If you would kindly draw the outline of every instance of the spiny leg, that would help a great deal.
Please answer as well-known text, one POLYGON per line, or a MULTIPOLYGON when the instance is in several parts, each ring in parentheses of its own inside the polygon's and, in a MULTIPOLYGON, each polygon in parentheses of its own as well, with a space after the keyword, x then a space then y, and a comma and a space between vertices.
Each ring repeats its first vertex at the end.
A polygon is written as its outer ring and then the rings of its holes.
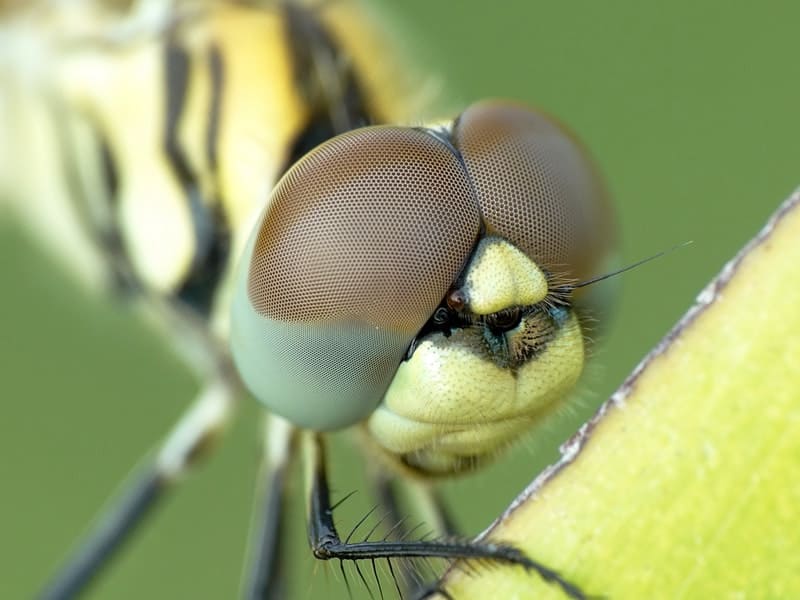
POLYGON ((393 541, 389 540, 353 542, 342 541, 335 526, 326 471, 325 447, 321 435, 305 432, 303 439, 303 450, 306 463, 309 492, 309 539, 314 557, 323 560, 337 559, 341 561, 367 561, 397 558, 440 558, 448 560, 458 559, 488 561, 519 566, 527 570, 534 571, 547 582, 557 586, 569 597, 578 600, 584 600, 589 597, 577 586, 561 577, 557 572, 530 558, 516 548, 500 544, 454 539, 412 541, 408 540, 393 541))
MULTIPOLYGON (((427 481, 408 477, 398 479, 393 471, 382 468, 370 469, 370 480, 375 494, 389 527, 389 531, 384 539, 403 540, 412 534, 412 522, 407 515, 412 514, 422 520, 423 528, 431 530, 436 538, 455 538, 458 534, 457 529, 438 491, 427 481), (400 495, 407 499, 410 505, 411 513, 404 513, 401 508, 400 495)), ((401 562, 399 566, 400 581, 394 580, 402 597, 412 597, 424 589, 419 574, 411 563, 401 562)), ((394 567, 390 574, 395 575, 394 567)))
POLYGON ((251 542, 251 552, 250 569, 244 591, 244 599, 249 600, 276 600, 286 597, 285 582, 282 566, 281 544, 284 539, 283 532, 283 509, 286 478, 291 467, 297 433, 294 427, 282 418, 271 415, 267 415, 265 425, 264 456, 261 478, 262 489, 254 518, 256 522, 255 532, 251 542))
POLYGON ((66 600, 77 597, 109 562, 135 529, 155 508, 162 497, 208 446, 230 416, 235 405, 238 386, 223 376, 208 382, 192 405, 181 418, 166 438, 151 463, 140 468, 132 480, 99 518, 94 526, 39 596, 40 600, 66 600))

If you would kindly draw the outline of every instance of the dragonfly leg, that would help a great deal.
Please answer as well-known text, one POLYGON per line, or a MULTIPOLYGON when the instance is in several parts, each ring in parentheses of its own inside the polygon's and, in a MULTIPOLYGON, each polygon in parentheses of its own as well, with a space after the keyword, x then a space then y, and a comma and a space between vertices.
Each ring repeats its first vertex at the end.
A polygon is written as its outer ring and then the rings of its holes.
MULTIPOLYGON (((412 558, 439 558, 447 560, 461 559, 493 562, 514 565, 536 573, 544 580, 560 588, 567 596, 576 600, 584 600, 589 597, 576 585, 563 578, 560 574, 541 563, 530 558, 513 546, 497 543, 450 538, 418 540, 343 541, 339 535, 334 522, 326 471, 325 448, 321 435, 309 433, 303 437, 309 492, 309 540, 314 557, 323 560, 336 559, 340 561, 367 561, 374 565, 375 561, 412 558)), ((440 590, 434 586, 433 591, 446 594, 446 590, 440 590)))
POLYGON ((251 543, 251 553, 250 568, 243 595, 246 600, 276 600, 286 597, 285 580, 283 570, 281 545, 285 537, 283 533, 283 510, 286 478, 291 469, 295 443, 297 437, 295 428, 282 418, 267 414, 265 427, 264 454, 261 477, 261 492, 254 517, 256 525, 251 543))

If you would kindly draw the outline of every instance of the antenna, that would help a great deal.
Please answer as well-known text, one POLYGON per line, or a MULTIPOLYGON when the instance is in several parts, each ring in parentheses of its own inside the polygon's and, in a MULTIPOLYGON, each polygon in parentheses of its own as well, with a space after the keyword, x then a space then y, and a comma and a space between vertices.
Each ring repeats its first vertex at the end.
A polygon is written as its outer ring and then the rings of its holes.
POLYGON ((660 252, 614 271, 574 284, 567 284, 559 287, 553 291, 566 292, 570 292, 575 289, 587 286, 607 279, 633 269, 646 263, 661 257, 674 251, 694 243, 690 240, 677 245, 669 249, 660 252))

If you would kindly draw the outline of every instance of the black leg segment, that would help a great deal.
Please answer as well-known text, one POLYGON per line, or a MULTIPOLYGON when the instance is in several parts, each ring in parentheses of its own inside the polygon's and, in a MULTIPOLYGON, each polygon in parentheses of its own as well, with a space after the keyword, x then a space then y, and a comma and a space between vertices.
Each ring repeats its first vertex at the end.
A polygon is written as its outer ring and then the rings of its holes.
POLYGON ((94 577, 101 569, 114 556, 128 536, 152 510, 162 496, 165 486, 159 474, 153 470, 149 470, 137 478, 123 493, 122 497, 112 508, 110 512, 102 517, 95 529, 91 531, 79 549, 59 571, 39 597, 40 600, 67 600, 77 597, 80 592, 89 585, 94 577))
POLYGON ((323 560, 337 559, 341 561, 372 561, 380 559, 407 558, 440 558, 448 560, 463 559, 517 565, 527 570, 535 572, 546 581, 561 588, 568 597, 578 600, 589 598, 578 586, 562 578, 557 572, 530 558, 514 547, 507 545, 456 539, 414 540, 387 540, 351 542, 341 540, 334 522, 326 471, 325 448, 320 435, 313 435, 307 444, 306 457, 310 462, 308 466, 310 479, 309 520, 309 540, 314 557, 323 560))

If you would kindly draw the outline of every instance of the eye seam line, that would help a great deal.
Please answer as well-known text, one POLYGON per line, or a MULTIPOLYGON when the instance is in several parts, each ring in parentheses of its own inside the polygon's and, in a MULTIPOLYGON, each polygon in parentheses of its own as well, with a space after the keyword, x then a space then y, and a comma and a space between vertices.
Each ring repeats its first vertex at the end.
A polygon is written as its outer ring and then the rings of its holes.
POLYGON ((435 128, 417 127, 415 129, 429 135, 443 144, 453 155, 461 166, 465 175, 473 197, 480 221, 479 240, 487 235, 486 224, 486 219, 481 207, 480 198, 472 176, 462 154, 453 142, 452 135, 458 123, 460 115, 455 119, 450 127, 435 128))

